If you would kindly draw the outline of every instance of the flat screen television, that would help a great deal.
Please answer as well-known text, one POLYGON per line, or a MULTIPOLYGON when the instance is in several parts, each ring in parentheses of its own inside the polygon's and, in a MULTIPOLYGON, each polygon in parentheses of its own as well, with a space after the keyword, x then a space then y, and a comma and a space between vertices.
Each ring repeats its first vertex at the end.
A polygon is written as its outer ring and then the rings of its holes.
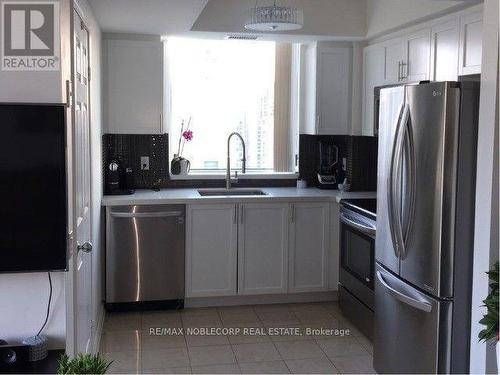
POLYGON ((66 235, 67 231, 67 204, 65 107, 61 104, 42 104, 0 103, 0 272, 28 272, 66 270, 67 266, 66 235))

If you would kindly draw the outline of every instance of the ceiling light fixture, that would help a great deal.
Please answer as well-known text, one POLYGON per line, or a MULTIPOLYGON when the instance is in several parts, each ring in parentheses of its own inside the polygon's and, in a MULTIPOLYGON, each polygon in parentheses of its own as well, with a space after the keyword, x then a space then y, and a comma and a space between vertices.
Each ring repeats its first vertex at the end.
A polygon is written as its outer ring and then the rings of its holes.
POLYGON ((245 25, 246 29, 261 31, 284 31, 297 30, 303 27, 303 10, 296 7, 277 5, 276 0, 275 0, 273 4, 274 5, 258 6, 256 1, 255 7, 250 10, 249 18, 245 25))

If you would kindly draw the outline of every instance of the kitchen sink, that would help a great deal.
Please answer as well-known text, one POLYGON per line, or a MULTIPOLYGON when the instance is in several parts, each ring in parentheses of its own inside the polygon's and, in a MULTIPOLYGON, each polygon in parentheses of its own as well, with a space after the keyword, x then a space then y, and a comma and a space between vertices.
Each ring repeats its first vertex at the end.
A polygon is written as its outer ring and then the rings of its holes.
POLYGON ((208 189, 198 190, 199 196, 263 196, 267 194, 261 190, 251 189, 236 188, 234 189, 208 189))

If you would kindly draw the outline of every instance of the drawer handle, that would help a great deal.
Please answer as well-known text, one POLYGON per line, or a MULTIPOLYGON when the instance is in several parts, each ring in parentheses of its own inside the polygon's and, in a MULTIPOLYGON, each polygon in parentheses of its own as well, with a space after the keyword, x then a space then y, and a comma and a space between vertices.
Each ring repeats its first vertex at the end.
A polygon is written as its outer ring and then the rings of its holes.
POLYGON ((150 218, 173 217, 178 217, 183 215, 183 211, 170 211, 166 212, 159 212, 137 213, 129 213, 115 212, 111 212, 110 215, 111 217, 120 218, 150 218))

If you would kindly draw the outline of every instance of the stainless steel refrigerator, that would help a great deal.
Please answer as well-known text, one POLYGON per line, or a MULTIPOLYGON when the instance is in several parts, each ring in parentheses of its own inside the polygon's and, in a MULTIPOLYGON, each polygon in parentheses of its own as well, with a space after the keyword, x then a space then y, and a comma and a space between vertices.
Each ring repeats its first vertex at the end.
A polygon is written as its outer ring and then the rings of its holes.
POLYGON ((475 82, 435 82, 380 89, 377 212, 374 355, 374 369, 380 373, 431 373, 468 372, 469 356, 471 291, 477 127, 479 100, 479 85, 475 82))

